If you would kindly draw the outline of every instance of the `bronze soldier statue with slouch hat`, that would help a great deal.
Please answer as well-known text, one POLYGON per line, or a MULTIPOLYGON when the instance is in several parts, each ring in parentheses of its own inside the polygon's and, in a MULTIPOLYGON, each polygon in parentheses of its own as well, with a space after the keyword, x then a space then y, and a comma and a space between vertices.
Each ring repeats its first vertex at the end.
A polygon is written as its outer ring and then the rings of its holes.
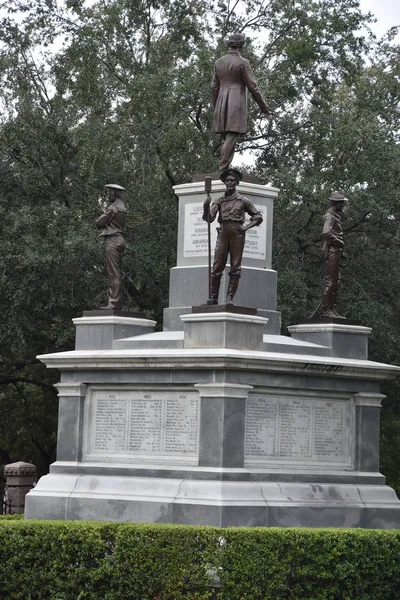
POLYGON ((226 186, 226 191, 223 195, 212 201, 207 199, 204 204, 203 220, 213 222, 218 214, 219 227, 212 271, 210 297, 207 303, 211 305, 218 304, 219 287, 229 254, 230 258, 229 285, 227 293, 227 304, 233 304, 233 298, 237 290, 241 273, 241 266, 245 240, 245 231, 262 223, 263 219, 261 213, 250 200, 237 192, 236 187, 243 176, 238 169, 228 169, 219 176, 226 186), (245 216, 247 212, 251 217, 250 222, 245 226, 245 216))

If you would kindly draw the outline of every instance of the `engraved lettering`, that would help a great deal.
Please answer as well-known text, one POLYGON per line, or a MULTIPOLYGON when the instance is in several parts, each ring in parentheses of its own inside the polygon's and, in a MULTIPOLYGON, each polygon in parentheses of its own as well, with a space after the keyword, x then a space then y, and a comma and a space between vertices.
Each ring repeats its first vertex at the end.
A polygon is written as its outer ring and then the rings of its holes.
POLYGON ((98 398, 96 403, 95 418, 94 451, 108 453, 126 451, 127 447, 127 432, 126 430, 128 405, 126 400, 116 399, 112 394, 105 398, 98 398))
POLYGON ((91 454, 119 454, 148 456, 146 455, 198 457, 199 447, 199 434, 200 404, 197 391, 183 394, 178 392, 157 392, 145 393, 138 391, 122 391, 116 394, 94 393, 93 402, 94 420, 91 424, 92 430, 91 454))
POLYGON ((247 400, 246 409, 245 446, 245 457, 246 461, 256 460, 258 465, 264 459, 267 463, 273 459, 283 462, 292 462, 308 464, 314 462, 345 464, 350 464, 351 460, 348 444, 351 408, 348 401, 329 401, 305 398, 294 398, 265 396, 250 394, 247 400))

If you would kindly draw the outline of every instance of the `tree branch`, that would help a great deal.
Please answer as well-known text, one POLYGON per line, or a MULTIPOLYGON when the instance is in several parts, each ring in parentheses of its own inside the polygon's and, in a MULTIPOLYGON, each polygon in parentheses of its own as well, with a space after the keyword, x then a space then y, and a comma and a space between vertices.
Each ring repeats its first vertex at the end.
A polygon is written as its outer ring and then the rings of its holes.
POLYGON ((303 230, 307 229, 313 219, 315 215, 315 211, 314 210, 310 210, 310 213, 309 218, 308 218, 306 223, 295 232, 295 236, 296 235, 300 234, 303 230))
POLYGON ((225 37, 226 33, 228 29, 229 20, 238 4, 239 4, 239 0, 236 0, 235 4, 233 5, 232 9, 229 9, 229 3, 228 6, 228 13, 225 20, 224 19, 224 24, 222 32, 222 37, 225 37))
POLYGON ((358 221, 354 222, 353 224, 348 227, 343 229, 344 233, 348 233, 356 229, 362 224, 366 221, 367 217, 370 215, 370 211, 366 211, 361 217, 358 221))
POLYGON ((266 59, 274 45, 291 29, 295 25, 295 21, 289 23, 285 29, 267 46, 264 53, 259 60, 257 64, 258 66, 262 64, 266 59))
POLYGON ((266 4, 264 8, 262 2, 261 5, 256 15, 250 19, 241 27, 240 32, 242 32, 248 27, 256 25, 258 21, 261 17, 266 15, 266 11, 269 5, 270 6, 272 2, 272 0, 271 0, 266 4))
POLYGON ((158 143, 156 143, 155 146, 156 152, 158 157, 160 161, 164 167, 165 173, 167 177, 170 181, 171 182, 171 186, 175 186, 176 184, 176 180, 171 168, 169 164, 166 164, 162 156, 161 148, 160 147, 158 143))

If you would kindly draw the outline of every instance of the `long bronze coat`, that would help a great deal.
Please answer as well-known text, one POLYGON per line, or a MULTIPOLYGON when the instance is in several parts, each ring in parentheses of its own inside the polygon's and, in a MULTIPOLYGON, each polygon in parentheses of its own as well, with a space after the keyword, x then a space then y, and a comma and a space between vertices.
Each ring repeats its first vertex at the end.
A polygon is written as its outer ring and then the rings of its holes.
POLYGON ((216 61, 212 85, 212 94, 214 109, 214 130, 219 133, 230 132, 246 133, 247 129, 247 97, 246 88, 248 88, 252 96, 263 112, 268 112, 268 106, 263 98, 253 74, 248 60, 242 57, 238 51, 231 50, 226 54, 216 61))

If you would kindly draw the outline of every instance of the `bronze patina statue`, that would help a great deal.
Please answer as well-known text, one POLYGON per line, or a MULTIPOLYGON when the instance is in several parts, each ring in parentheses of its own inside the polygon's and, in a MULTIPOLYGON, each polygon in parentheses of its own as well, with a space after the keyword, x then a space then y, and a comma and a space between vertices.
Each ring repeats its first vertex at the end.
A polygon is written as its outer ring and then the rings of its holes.
POLYGON ((97 228, 101 229, 101 233, 105 241, 107 270, 110 283, 110 287, 108 291, 108 305, 103 309, 112 309, 121 310, 122 304, 122 257, 125 250, 125 243, 123 235, 127 211, 123 199, 123 193, 125 188, 117 184, 106 184, 106 188, 108 192, 108 203, 102 216, 97 219, 96 224, 97 228))
POLYGON ((325 279, 324 290, 322 300, 323 312, 323 316, 337 318, 344 318, 337 311, 336 305, 337 301, 337 295, 340 283, 340 261, 343 254, 344 245, 341 218, 341 213, 345 200, 343 192, 334 192, 329 199, 331 206, 325 215, 322 234, 324 239, 323 252, 325 260, 325 279))
POLYGON ((228 40, 229 52, 216 61, 212 85, 212 96, 214 108, 214 130, 221 134, 220 167, 221 172, 228 169, 234 157, 235 147, 239 134, 247 132, 247 107, 246 88, 248 88, 251 94, 263 113, 269 113, 269 108, 260 91, 251 69, 249 61, 241 56, 240 51, 246 38, 240 33, 235 33, 228 40))
POLYGON ((207 199, 204 204, 203 220, 213 222, 218 212, 218 221, 220 225, 218 229, 218 234, 211 277, 211 292, 208 304, 218 304, 218 298, 221 279, 229 253, 231 267, 229 273, 230 278, 227 296, 227 304, 233 304, 233 298, 236 293, 241 273, 241 265, 245 239, 245 231, 262 223, 263 219, 260 212, 249 199, 239 194, 236 190, 236 186, 242 178, 241 172, 235 169, 228 169, 219 176, 226 186, 226 191, 224 195, 214 200, 207 199), (245 212, 252 216, 249 223, 245 225, 245 212))

